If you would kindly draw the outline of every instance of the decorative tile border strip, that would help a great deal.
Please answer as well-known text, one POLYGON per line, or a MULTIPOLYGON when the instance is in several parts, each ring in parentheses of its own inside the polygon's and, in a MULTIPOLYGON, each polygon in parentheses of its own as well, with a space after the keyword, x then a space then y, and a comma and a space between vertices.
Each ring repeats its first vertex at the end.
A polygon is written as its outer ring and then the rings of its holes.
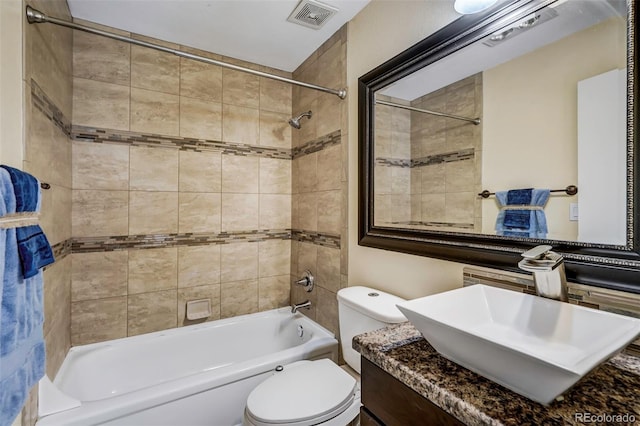
POLYGON ((73 125, 71 132, 71 139, 78 141, 97 143, 104 143, 176 149, 188 151, 210 151, 221 152, 226 155, 255 156, 269 158, 286 159, 290 160, 292 156, 290 149, 269 147, 202 139, 189 138, 120 130, 115 130, 73 125))
POLYGON ((527 274, 521 274, 487 268, 475 267, 463 267, 463 285, 466 286, 477 284, 485 284, 516 291, 532 294, 536 294, 535 287, 532 276, 527 274))
POLYGON ((67 239, 65 240, 53 245, 51 248, 56 262, 60 261, 66 257, 67 255, 71 254, 72 244, 72 239, 67 239))
POLYGON ((271 240, 287 240, 292 238, 291 230, 284 229, 280 230, 257 230, 229 233, 225 232, 217 233, 182 233, 160 234, 113 236, 77 238, 72 239, 71 253, 81 253, 98 252, 133 249, 142 249, 165 248, 183 246, 194 246, 237 243, 242 242, 257 242, 271 240))
POLYGON ((475 156, 475 150, 472 148, 462 150, 453 152, 452 152, 421 157, 416 159, 406 159, 388 158, 380 157, 376 158, 376 164, 384 166, 393 167, 412 168, 432 165, 444 163, 454 162, 473 159, 475 156))
POLYGON ((52 100, 45 93, 35 81, 31 78, 31 86, 32 104, 67 135, 73 140, 92 143, 103 143, 176 149, 199 152, 206 151, 220 152, 227 155, 252 156, 290 160, 319 151, 327 147, 341 143, 341 131, 338 130, 306 143, 293 149, 269 147, 204 139, 200 139, 121 130, 108 129, 85 126, 73 125, 52 100))
POLYGON ((330 146, 336 145, 341 143, 341 129, 333 132, 306 143, 301 146, 293 148, 292 153, 292 158, 294 159, 316 152, 320 151, 330 146))
POLYGON ((386 223, 398 225, 424 226, 435 227, 449 228, 453 228, 474 229, 474 223, 465 223, 443 222, 416 221, 393 221, 391 222, 386 222, 386 223))
POLYGON ((411 160, 411 167, 418 167, 444 163, 454 162, 472 159, 475 157, 475 151, 472 147, 468 149, 466 149, 454 152, 439 154, 418 158, 414 160, 411 160))
POLYGON ((340 236, 300 230, 280 229, 278 230, 256 230, 237 232, 205 233, 180 233, 114 236, 74 238, 66 241, 68 253, 80 253, 101 252, 118 250, 163 248, 183 246, 194 246, 248 242, 258 242, 270 240, 294 240, 329 247, 340 248, 340 236))
POLYGON ((340 236, 310 231, 302 230, 292 230, 292 239, 299 242, 304 242, 322 246, 327 247, 333 248, 340 249, 341 245, 341 240, 340 236))
MULTIPOLYGON (((604 288, 598 288, 575 283, 568 283, 568 294, 570 303, 623 315, 640 318, 640 295, 611 290, 604 288)), ((478 267, 463 267, 463 285, 468 286, 476 284, 484 284, 506 289, 536 295, 535 284, 531 275, 478 267)), ((640 356, 640 338, 626 347, 626 352, 636 356, 640 356)))
POLYGON ((45 93, 35 81, 31 78, 30 82, 32 102, 32 105, 40 111, 68 136, 70 135, 72 126, 70 121, 50 98, 45 93))
POLYGON ((102 252, 120 250, 165 248, 183 246, 198 246, 220 244, 228 244, 246 242, 259 242, 271 240, 292 240, 340 249, 340 236, 301 230, 282 229, 280 230, 255 230, 240 232, 161 234, 93 237, 77 238, 71 238, 53 245, 52 249, 56 262, 63 260, 66 256, 75 253, 83 253, 102 252))
POLYGON ((378 157, 376 160, 376 165, 391 167, 411 168, 412 167, 410 159, 403 159, 391 158, 378 157))

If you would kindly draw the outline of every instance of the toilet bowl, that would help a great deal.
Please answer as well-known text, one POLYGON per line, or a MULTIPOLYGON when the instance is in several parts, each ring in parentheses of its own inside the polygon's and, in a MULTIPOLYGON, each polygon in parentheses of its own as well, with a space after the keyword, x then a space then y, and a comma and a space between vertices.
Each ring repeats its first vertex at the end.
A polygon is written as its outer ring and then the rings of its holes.
POLYGON ((301 361, 290 364, 256 387, 248 397, 245 412, 244 424, 254 426, 271 426, 275 425, 300 426, 322 425, 327 426, 344 426, 356 417, 360 408, 360 390, 356 380, 329 359, 313 361, 301 361))
MULTIPOLYGON (((255 388, 247 399, 243 422, 244 426, 310 426, 314 425, 331 426, 346 426, 358 416, 361 404, 359 383, 354 377, 329 359, 323 359, 314 361, 299 361, 285 366, 255 388)), ((351 340, 355 335, 381 328, 393 323, 403 322, 407 320, 395 306, 405 299, 363 286, 353 286, 338 291, 339 324, 342 337, 341 342, 344 357, 347 364, 360 374, 360 356, 351 346, 351 340)))

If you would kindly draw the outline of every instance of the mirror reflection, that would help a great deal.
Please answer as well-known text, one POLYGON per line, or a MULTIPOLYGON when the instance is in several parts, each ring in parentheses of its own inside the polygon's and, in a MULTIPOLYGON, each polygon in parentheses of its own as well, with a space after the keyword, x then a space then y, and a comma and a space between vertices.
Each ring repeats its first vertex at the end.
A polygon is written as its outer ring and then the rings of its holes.
POLYGON ((585 242, 618 245, 626 245, 627 131, 627 8, 624 0, 559 0, 506 26, 478 41, 380 90, 375 93, 374 154, 374 226, 381 226, 585 242))

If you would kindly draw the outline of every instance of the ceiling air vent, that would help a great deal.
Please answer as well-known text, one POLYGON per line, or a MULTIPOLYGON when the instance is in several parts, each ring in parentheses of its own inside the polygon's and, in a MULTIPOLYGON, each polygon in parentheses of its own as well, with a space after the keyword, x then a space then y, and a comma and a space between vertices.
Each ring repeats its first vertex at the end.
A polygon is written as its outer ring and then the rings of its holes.
POLYGON ((311 28, 316 29, 320 29, 332 15, 338 12, 337 8, 324 4, 314 0, 302 0, 289 16, 287 21, 311 28))

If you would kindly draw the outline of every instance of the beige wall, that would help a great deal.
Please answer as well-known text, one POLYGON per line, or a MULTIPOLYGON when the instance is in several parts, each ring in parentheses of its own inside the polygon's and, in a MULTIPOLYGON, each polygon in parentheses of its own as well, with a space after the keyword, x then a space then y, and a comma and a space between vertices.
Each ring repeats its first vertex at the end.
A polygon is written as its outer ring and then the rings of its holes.
POLYGON ((458 17, 453 8, 453 1, 448 0, 428 1, 396 1, 374 0, 349 23, 347 58, 347 79, 350 91, 348 98, 349 104, 349 158, 349 285, 367 285, 408 298, 418 297, 462 286, 462 264, 358 246, 358 138, 357 81, 359 77, 430 34, 446 25, 458 17))
POLYGON ((23 122, 22 77, 22 46, 20 42, 22 31, 22 2, 18 0, 0 1, 0 163, 18 168, 22 168, 23 152, 23 145, 22 126, 23 122))
MULTIPOLYGON (((577 82, 616 68, 624 68, 626 59, 625 22, 621 19, 612 19, 484 72, 484 101, 483 134, 485 142, 482 175, 483 187, 491 191, 530 187, 558 189, 577 184, 577 82)), ((580 201, 578 197, 552 195, 545 208, 551 239, 577 240, 577 221, 569 221, 569 204, 580 201)), ((483 232, 494 233, 497 204, 492 197, 483 201, 483 232)))
MULTIPOLYGON (((22 71, 22 44, 20 43, 22 31, 22 15, 23 10, 21 1, 0 1, 0 163, 18 168, 22 168, 23 152, 23 139, 22 132, 23 126, 22 71)), ((19 426, 22 422, 22 416, 18 415, 13 426, 19 426)))

